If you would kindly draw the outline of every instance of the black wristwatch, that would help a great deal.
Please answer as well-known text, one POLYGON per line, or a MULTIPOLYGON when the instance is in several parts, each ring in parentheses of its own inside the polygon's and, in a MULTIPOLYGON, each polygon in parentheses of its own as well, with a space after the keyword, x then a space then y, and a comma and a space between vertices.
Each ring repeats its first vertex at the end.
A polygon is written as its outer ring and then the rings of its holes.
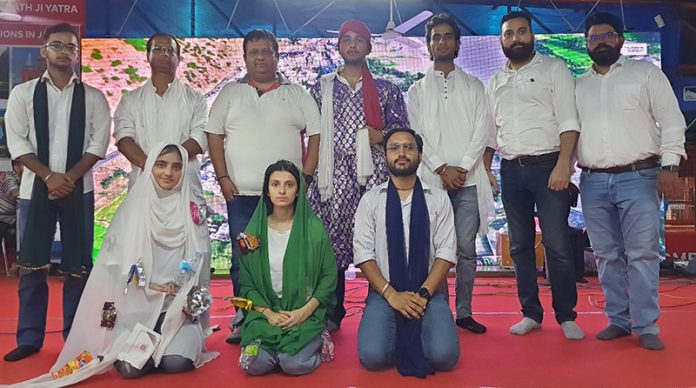
POLYGON ((308 174, 304 173, 303 174, 303 175, 306 185, 310 185, 313 181, 314 179, 313 175, 308 174))
POLYGON ((431 295, 428 289, 424 287, 421 287, 418 291, 418 295, 423 298, 424 298, 429 301, 430 301, 431 297, 431 295))
POLYGON ((666 165, 661 168, 664 171, 674 172, 678 172, 679 170, 679 165, 666 165))

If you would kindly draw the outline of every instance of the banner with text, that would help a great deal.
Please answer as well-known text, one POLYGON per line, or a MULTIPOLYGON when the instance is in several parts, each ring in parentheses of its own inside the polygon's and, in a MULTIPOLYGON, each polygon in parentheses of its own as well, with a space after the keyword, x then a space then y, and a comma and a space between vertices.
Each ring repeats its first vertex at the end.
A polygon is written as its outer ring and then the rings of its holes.
POLYGON ((45 0, 19 0, 0 3, 0 12, 10 15, 15 14, 22 18, 17 21, 2 20, 0 24, 0 45, 7 46, 38 46, 42 45, 41 36, 44 29, 48 26, 64 22, 73 25, 82 34, 85 26, 86 12, 85 0, 61 0, 57 1, 45 0))

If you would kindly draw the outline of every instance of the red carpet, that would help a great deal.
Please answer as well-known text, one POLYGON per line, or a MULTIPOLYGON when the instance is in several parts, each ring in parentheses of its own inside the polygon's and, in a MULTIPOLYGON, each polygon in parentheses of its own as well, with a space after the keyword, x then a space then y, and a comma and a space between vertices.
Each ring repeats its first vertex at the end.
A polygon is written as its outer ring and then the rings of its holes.
MULTIPOLYGON (((636 335, 608 343, 596 340, 593 336, 607 324, 601 306, 603 298, 594 278, 589 285, 579 287, 578 323, 586 331, 587 339, 575 342, 565 340, 552 315, 546 314, 543 329, 523 337, 510 335, 507 328, 521 318, 513 280, 498 278, 478 278, 475 290, 474 304, 475 318, 488 327, 488 333, 479 336, 459 330, 459 338, 462 351, 459 365, 451 372, 437 374, 424 380, 400 377, 395 371, 367 372, 360 367, 357 357, 357 332, 366 284, 360 279, 348 282, 347 304, 349 316, 341 329, 333 335, 337 357, 307 377, 293 377, 277 374, 261 377, 246 377, 238 368, 239 347, 226 344, 227 327, 233 310, 213 311, 214 321, 224 328, 208 339, 208 347, 221 353, 220 357, 197 371, 178 375, 153 374, 138 380, 125 381, 113 373, 94 377, 80 385, 95 387, 121 386, 136 387, 193 387, 202 385, 244 387, 400 387, 471 387, 484 386, 509 387, 696 387, 696 286, 696 282, 682 279, 663 280, 661 287, 662 316, 659 322, 667 349, 660 352, 652 352, 641 349, 636 335)), ((61 335, 60 282, 52 279, 47 341, 40 353, 17 363, 0 362, 0 384, 14 383, 44 373, 53 363, 62 345, 61 335)), ((0 346, 2 355, 14 347, 17 309, 16 280, 2 277, 0 284, 0 346)), ((219 298, 229 293, 231 288, 227 280, 215 280, 212 290, 217 299, 214 310, 225 305, 219 298)), ((551 311, 550 290, 542 287, 542 302, 547 311, 551 311)))

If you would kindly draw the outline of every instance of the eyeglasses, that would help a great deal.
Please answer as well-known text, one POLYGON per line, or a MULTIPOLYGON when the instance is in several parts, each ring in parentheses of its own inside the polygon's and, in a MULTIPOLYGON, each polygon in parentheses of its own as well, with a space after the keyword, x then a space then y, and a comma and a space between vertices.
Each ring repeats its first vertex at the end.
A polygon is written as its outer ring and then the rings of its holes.
POLYGON ((619 36, 619 34, 615 32, 604 32, 606 33, 589 35, 586 39, 588 43, 594 43, 608 41, 612 40, 619 36))
POLYGON ((275 55, 275 51, 271 49, 267 48, 259 50, 257 49, 252 49, 247 52, 247 55, 253 57, 261 56, 266 57, 274 56, 275 55))
POLYGON ((161 55, 172 56, 175 54, 175 50, 171 47, 157 46, 153 46, 151 50, 153 54, 157 55, 161 55))
POLYGON ((386 145, 386 150, 390 152, 398 152, 403 149, 406 152, 413 152, 417 150, 418 148, 416 144, 410 143, 407 143, 403 144, 391 144, 387 146, 386 145))
POLYGON ((58 41, 54 41, 49 43, 44 46, 45 47, 49 48, 56 52, 66 51, 72 54, 74 54, 78 51, 79 47, 78 46, 71 43, 67 44, 58 41))
POLYGON ((439 43, 440 42, 452 42, 456 40, 456 38, 455 34, 451 33, 447 33, 443 34, 436 34, 432 35, 431 40, 433 42, 439 43))

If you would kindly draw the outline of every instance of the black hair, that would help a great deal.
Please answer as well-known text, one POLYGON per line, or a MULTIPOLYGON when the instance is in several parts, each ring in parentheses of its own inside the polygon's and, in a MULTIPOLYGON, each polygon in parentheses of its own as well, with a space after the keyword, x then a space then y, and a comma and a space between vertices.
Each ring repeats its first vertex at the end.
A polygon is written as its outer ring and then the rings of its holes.
POLYGON ((178 146, 174 144, 167 144, 162 150, 158 156, 160 156, 171 153, 177 153, 183 160, 183 157, 180 150, 178 146))
POLYGON ((45 29, 42 35, 42 40, 44 44, 48 43, 48 40, 51 34, 57 33, 61 33, 65 32, 73 34, 79 43, 80 37, 74 27, 67 23, 54 24, 56 25, 49 26, 45 29))
POLYGON ((623 22, 620 18, 613 14, 604 12, 597 12, 588 17, 585 24, 585 37, 587 37, 589 30, 592 26, 605 24, 611 26, 620 36, 624 37, 624 26, 623 22))
POLYGON ((413 136, 416 141, 417 148, 419 153, 423 153, 423 140, 421 136, 416 133, 413 129, 402 127, 394 128, 389 131, 385 136, 384 134, 383 146, 386 148, 389 138, 393 135, 397 133, 408 133, 413 136))
POLYGON ((248 43, 253 40, 265 40, 270 41, 277 57, 279 54, 279 48, 277 39, 275 35, 271 31, 263 29, 255 29, 246 34, 243 41, 243 49, 244 57, 246 57, 246 51, 248 43))
MULTIPOLYGON (((268 186, 269 186, 272 173, 279 171, 285 171, 290 173, 294 178, 297 184, 298 196, 304 194, 300 192, 300 175, 299 170, 295 164, 286 160, 280 160, 270 165, 269 165, 264 174, 263 191, 263 199, 267 208, 267 214, 272 214, 274 206, 270 198, 268 186)), ((293 203, 293 208, 296 208, 297 202, 297 196, 293 203)))
MULTIPOLYGON (((460 41, 461 35, 460 29, 454 19, 449 15, 444 13, 440 13, 440 14, 432 16, 425 26, 425 34, 426 44, 429 45, 431 41, 433 28, 439 25, 444 24, 449 25, 452 29, 454 34, 457 41, 460 41)), ((456 58, 458 56, 459 46, 455 51, 454 57, 456 58)), ((431 60, 433 59, 431 54, 431 60)))
POLYGON ((180 58, 181 48, 178 39, 174 35, 167 33, 161 32, 157 32, 151 36, 148 40, 146 44, 146 52, 149 58, 152 47, 154 43, 154 39, 160 37, 164 37, 169 38, 173 40, 176 46, 177 58, 180 58))
POLYGON ((500 25, 502 26, 504 23, 510 20, 518 18, 522 18, 526 20, 529 26, 530 31, 532 31, 532 19, 530 13, 521 11, 513 11, 508 13, 502 17, 500 25))

